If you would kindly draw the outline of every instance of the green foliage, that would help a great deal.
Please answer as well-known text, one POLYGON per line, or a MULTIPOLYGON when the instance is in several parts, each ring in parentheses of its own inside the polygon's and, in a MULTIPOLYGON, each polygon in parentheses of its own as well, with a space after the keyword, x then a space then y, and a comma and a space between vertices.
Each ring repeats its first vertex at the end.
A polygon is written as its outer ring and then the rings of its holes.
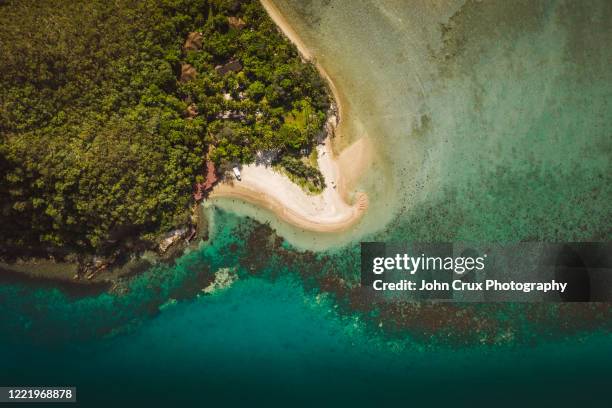
MULTIPOLYGON (((279 32, 256 0, 122 0, 111 2, 100 0, 39 0, 33 8, 29 1, 9 0, 0 5, 0 193, 0 252, 8 253, 17 249, 45 252, 61 250, 104 253, 119 245, 137 245, 142 237, 153 238, 187 220, 193 184, 201 173, 204 153, 213 145, 211 158, 220 165, 252 161, 259 149, 280 149, 281 154, 296 154, 300 149, 312 147, 322 127, 329 104, 327 89, 313 66, 302 62, 293 46, 279 32), (202 50, 193 51, 181 50, 188 32, 203 32, 202 50), (181 62, 193 65, 198 73, 193 81, 179 82, 181 62), (214 68, 233 60, 240 61, 243 70, 220 75, 214 68), (243 30, 229 29, 228 16, 240 17, 248 25, 243 30), (197 105, 198 116, 188 120, 184 113, 191 102, 197 105)), ((289 158, 283 167, 316 183, 318 177, 289 158)))
POLYGON ((289 176, 293 180, 312 193, 319 193, 324 190, 326 186, 324 178, 318 168, 313 167, 306 163, 302 159, 287 155, 279 160, 278 164, 289 176))
POLYGON ((254 99, 252 100, 259 101, 265 94, 265 87, 263 83, 259 81, 254 81, 254 82, 250 84, 247 91, 250 98, 254 99))

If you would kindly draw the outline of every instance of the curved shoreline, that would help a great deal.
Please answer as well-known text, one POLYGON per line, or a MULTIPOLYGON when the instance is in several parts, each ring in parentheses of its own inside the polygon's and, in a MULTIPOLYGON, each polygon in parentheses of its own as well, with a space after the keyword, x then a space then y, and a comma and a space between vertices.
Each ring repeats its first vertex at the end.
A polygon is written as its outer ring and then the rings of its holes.
POLYGON ((260 2, 270 17, 281 31, 296 47, 303 60, 313 63, 320 75, 324 78, 332 93, 333 100, 336 105, 337 110, 336 114, 339 122, 342 117, 342 101, 339 93, 334 83, 329 75, 322 65, 316 61, 316 60, 292 27, 287 21, 282 13, 271 0, 260 0, 260 2))
POLYGON ((252 164, 242 167, 242 181, 230 179, 218 184, 212 191, 210 198, 236 198, 260 206, 271 211, 280 219, 294 226, 315 232, 339 232, 347 229, 359 221, 367 208, 368 202, 367 196, 364 192, 355 193, 351 200, 348 189, 349 182, 343 174, 351 174, 354 180, 366 167, 368 154, 365 140, 362 138, 345 149, 337 158, 334 153, 329 135, 337 130, 337 123, 342 116, 342 103, 340 95, 329 75, 321 65, 313 60, 312 55, 275 5, 269 0, 261 0, 261 4, 282 33, 296 46, 302 58, 306 61, 313 62, 319 73, 326 81, 330 89, 336 109, 336 118, 332 116, 328 122, 329 130, 324 145, 317 146, 318 154, 318 166, 325 179, 327 186, 321 194, 315 196, 307 194, 287 177, 266 166, 252 164))
MULTIPOLYGON (((317 195, 310 195, 284 175, 267 166, 251 164, 243 167, 241 181, 231 180, 218 184, 211 194, 210 198, 234 198, 243 200, 270 210, 279 218, 295 226, 312 231, 323 232, 336 232, 344 230, 359 221, 367 207, 367 197, 365 193, 356 193, 354 197, 354 204, 350 205, 344 198, 344 183, 340 175, 339 167, 331 149, 331 144, 328 137, 324 145, 317 146, 319 168, 324 175, 327 185, 323 192, 317 195)), ((362 144, 357 142, 351 150, 353 155, 359 155, 359 151, 362 144)))

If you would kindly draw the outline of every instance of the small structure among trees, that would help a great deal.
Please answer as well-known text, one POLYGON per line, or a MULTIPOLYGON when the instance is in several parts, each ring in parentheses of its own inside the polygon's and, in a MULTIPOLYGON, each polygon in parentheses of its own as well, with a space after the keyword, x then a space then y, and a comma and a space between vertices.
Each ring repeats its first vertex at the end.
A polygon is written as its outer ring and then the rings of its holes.
POLYGON ((181 65, 181 70, 180 81, 183 82, 187 82, 192 80, 196 78, 197 73, 196 69, 191 64, 183 63, 181 65))
POLYGON ((232 60, 227 63, 223 65, 218 65, 214 68, 220 75, 224 75, 230 72, 237 72, 242 71, 243 67, 239 60, 232 60))
POLYGON ((197 105, 193 103, 191 103, 187 108, 185 112, 185 116, 189 119, 192 119, 198 115, 198 112, 197 105))
POLYGON ((183 50, 188 51, 188 50, 195 51, 196 51, 202 48, 203 38, 203 34, 200 32, 190 32, 187 37, 185 41, 183 46, 183 50))
POLYGON ((239 30, 246 26, 246 23, 239 17, 229 16, 228 18, 228 22, 231 28, 239 30))

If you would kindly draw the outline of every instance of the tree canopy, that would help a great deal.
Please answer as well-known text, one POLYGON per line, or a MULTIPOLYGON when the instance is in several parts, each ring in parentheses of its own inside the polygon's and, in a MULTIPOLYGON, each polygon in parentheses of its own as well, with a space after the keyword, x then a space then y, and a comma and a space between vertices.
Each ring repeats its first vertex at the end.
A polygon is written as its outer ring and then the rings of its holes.
POLYGON ((302 149, 313 146, 323 126, 330 100, 325 85, 312 65, 302 62, 294 46, 281 35, 257 1, 223 0, 86 0, 43 0, 32 2, 10 0, 0 3, 0 171, 0 251, 67 252, 103 253, 118 246, 154 242, 160 234, 188 221, 194 183, 201 179, 205 155, 211 145, 211 159, 221 166, 252 161, 259 150, 276 149, 283 157, 298 157, 302 149), (196 73, 190 81, 179 81, 183 64, 191 65, 196 73), (201 33, 201 44, 183 48, 189 33, 201 33), (237 60, 237 69, 222 73, 216 68, 237 60))

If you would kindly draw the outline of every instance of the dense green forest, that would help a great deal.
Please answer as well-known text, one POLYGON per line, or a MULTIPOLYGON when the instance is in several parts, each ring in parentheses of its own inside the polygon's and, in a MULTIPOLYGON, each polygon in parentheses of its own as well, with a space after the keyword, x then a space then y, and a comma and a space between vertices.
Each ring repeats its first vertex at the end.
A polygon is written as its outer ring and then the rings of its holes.
MULTIPOLYGON (((223 0, 45 0, 30 1, 10 0, 0 3, 0 255, 9 255, 19 250, 29 254, 107 253, 119 246, 151 245, 166 231, 188 222, 194 183, 201 181, 207 151, 221 172, 236 163, 251 163, 259 151, 278 151, 277 163, 293 163, 312 148, 323 125, 330 101, 325 85, 312 65, 301 61, 295 48, 280 33, 257 1, 223 0)), ((308 174, 317 178, 317 169, 309 168, 308 174)))

